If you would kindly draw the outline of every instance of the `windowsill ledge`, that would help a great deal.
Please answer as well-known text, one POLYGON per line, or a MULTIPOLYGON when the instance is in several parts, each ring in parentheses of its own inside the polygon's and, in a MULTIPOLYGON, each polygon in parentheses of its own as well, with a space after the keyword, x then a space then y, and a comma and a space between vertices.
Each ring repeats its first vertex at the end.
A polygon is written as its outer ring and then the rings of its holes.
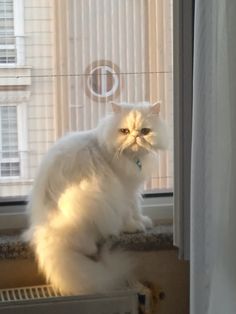
MULTIPOLYGON (((124 234, 117 238, 113 237, 109 240, 112 247, 120 247, 126 250, 137 251, 147 251, 166 250, 170 250, 174 249, 173 242, 173 229, 171 224, 164 224, 156 226, 152 229, 144 233, 124 234)), ((19 258, 24 259, 33 257, 33 253, 28 244, 20 239, 20 235, 0 235, 0 259, 15 259, 19 258)))
POLYGON ((0 86, 27 86, 31 85, 31 74, 32 68, 29 66, 10 66, 6 67, 0 67, 1 72, 0 79, 0 86))

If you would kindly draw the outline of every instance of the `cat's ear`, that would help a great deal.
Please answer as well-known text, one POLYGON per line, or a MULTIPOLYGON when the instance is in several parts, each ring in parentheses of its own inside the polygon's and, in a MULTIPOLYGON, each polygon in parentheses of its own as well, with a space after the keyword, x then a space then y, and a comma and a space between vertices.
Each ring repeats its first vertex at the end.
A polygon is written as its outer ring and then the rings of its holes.
POLYGON ((113 113, 117 114, 120 113, 121 113, 122 109, 120 104, 115 102, 110 102, 112 109, 113 113))
POLYGON ((160 108, 161 104, 160 101, 158 101, 153 104, 151 106, 150 110, 152 114, 154 114, 158 115, 160 112, 160 108))

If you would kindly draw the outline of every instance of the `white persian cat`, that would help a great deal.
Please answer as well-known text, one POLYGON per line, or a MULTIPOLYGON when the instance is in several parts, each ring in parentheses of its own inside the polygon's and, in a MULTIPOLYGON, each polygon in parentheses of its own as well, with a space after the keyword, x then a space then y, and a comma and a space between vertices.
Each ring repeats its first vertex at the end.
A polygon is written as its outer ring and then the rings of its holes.
POLYGON ((120 104, 112 103, 113 112, 109 116, 102 120, 98 127, 89 131, 71 134, 59 140, 49 151, 43 160, 31 194, 28 208, 30 212, 30 227, 24 236, 32 243, 40 268, 50 283, 64 294, 78 294, 103 292, 124 286, 131 270, 129 258, 125 252, 110 250, 100 243, 113 235, 117 236, 123 232, 131 232, 142 231, 152 226, 151 220, 141 214, 139 202, 140 194, 139 190, 150 171, 150 157, 154 157, 156 151, 166 147, 167 135, 165 126, 159 115, 160 107, 159 103, 152 105, 147 103, 129 104, 120 104))

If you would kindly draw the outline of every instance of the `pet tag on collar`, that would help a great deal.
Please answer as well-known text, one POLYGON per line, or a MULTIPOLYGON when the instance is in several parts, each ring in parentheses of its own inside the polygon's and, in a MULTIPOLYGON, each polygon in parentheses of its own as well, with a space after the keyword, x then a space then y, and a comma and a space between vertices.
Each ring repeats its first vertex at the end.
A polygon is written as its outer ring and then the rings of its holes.
POLYGON ((142 170, 142 164, 140 160, 138 158, 135 162, 140 171, 142 170))

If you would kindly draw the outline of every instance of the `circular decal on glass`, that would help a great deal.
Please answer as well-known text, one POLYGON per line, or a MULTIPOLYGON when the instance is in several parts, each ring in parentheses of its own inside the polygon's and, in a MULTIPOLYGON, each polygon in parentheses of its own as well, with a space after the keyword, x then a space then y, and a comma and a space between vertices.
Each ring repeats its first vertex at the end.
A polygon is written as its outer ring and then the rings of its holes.
POLYGON ((97 61, 90 65, 86 71, 87 77, 86 86, 86 90, 87 94, 95 100, 102 101, 106 101, 114 98, 118 95, 120 87, 120 79, 118 67, 112 63, 108 61, 97 61))

